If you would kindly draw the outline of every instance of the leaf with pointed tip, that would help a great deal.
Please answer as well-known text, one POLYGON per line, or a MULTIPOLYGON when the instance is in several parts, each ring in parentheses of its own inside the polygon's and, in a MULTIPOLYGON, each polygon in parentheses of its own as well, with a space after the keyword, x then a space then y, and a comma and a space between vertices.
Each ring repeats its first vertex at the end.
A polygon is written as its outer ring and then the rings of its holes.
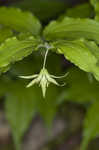
POLYGON ((98 66, 99 60, 99 47, 93 42, 87 41, 83 39, 79 40, 71 41, 64 41, 66 40, 58 42, 57 40, 57 42, 53 42, 53 44, 52 44, 60 53, 64 54, 65 57, 80 68, 81 69, 87 72, 89 72, 93 74, 98 81, 99 81, 99 64, 98 66))
POLYGON ((64 19, 56 21, 52 21, 46 28, 45 26, 45 29, 43 33, 43 34, 45 38, 45 39, 50 40, 56 40, 60 39, 73 40, 83 38, 90 40, 94 40, 95 41, 99 44, 99 23, 96 21, 91 19, 87 19, 73 18, 65 17, 64 19))
POLYGON ((38 19, 34 16, 33 15, 32 13, 28 12, 21 11, 20 9, 16 8, 10 8, 4 7, 0 7, 0 24, 6 26, 4 27, 8 27, 16 31, 21 32, 29 32, 33 34, 33 35, 37 35, 39 34, 41 29, 41 25, 38 19))
POLYGON ((36 38, 32 36, 24 40, 19 40, 15 37, 10 38, 6 40, 3 44, 0 45, 0 68, 1 72, 6 70, 4 69, 7 68, 10 64, 23 59, 25 57, 31 54, 33 50, 35 50, 39 43, 41 42, 39 38, 36 38))
POLYGON ((35 100, 36 102, 36 108, 37 110, 40 114, 44 121, 46 126, 49 127, 51 127, 53 119, 54 119, 57 111, 57 101, 59 94, 60 96, 59 89, 58 87, 54 85, 50 85, 48 89, 47 90, 45 99, 43 98, 41 89, 38 90, 36 94, 37 99, 35 100), (39 91, 39 96, 38 94, 39 91))
POLYGON ((98 135, 99 137, 99 102, 97 101, 95 102, 93 102, 95 103, 91 105, 91 108, 90 106, 87 112, 86 117, 84 121, 84 130, 83 133, 84 131, 83 136, 83 141, 81 145, 81 150, 86 150, 88 145, 90 141, 91 140, 97 137, 98 135))
POLYGON ((11 82, 9 88, 8 92, 9 91, 6 97, 5 105, 6 109, 6 112, 7 118, 10 124, 12 131, 12 133, 15 145, 16 145, 16 149, 19 150, 21 149, 21 141, 23 136, 25 132, 29 126, 31 122, 33 117, 34 117, 35 113, 34 103, 33 98, 35 99, 35 96, 34 98, 32 92, 27 90, 24 86, 25 85, 18 82, 17 83, 13 83, 12 85, 11 82))
POLYGON ((51 125, 54 118, 57 110, 57 106, 56 101, 59 93, 58 88, 54 86, 48 89, 48 91, 46 95, 46 99, 43 99, 41 90, 39 87, 35 86, 32 87, 28 89, 26 89, 26 83, 19 81, 15 82, 10 83, 7 94, 6 95, 6 99, 5 103, 6 109, 7 118, 9 122, 11 127, 14 140, 17 150, 19 150, 21 145, 22 139, 22 138, 24 134, 28 128, 30 124, 32 119, 36 112, 39 112, 45 122, 47 126, 49 126, 51 125), (54 89, 54 93, 53 91, 54 89))

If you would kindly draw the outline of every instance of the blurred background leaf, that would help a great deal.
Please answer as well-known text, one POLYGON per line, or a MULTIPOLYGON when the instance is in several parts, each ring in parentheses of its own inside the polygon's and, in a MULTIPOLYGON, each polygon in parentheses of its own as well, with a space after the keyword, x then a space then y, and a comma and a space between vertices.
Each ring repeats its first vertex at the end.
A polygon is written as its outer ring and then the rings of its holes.
POLYGON ((29 1, 25 0, 23 1, 19 1, 12 3, 12 6, 18 7, 24 9, 24 10, 28 10, 32 12, 42 21, 47 22, 48 20, 57 16, 61 13, 64 12, 64 11, 67 7, 67 3, 62 1, 52 0, 27 0, 29 1))
MULTIPOLYGON (((88 145, 91 140, 99 136, 99 101, 96 101, 95 103, 90 106, 85 117, 84 124, 83 139, 81 147, 81 150, 86 150, 88 145)), ((99 96, 98 97, 99 99, 99 96)))
POLYGON ((68 70, 69 74, 65 80, 67 81, 65 81, 67 84, 67 88, 63 90, 63 92, 60 96, 59 100, 60 102, 63 98, 63 100, 70 101, 83 104, 93 103, 91 102, 95 101, 99 99, 99 83, 95 80, 91 74, 87 73, 86 73, 75 67, 74 67, 68 70))

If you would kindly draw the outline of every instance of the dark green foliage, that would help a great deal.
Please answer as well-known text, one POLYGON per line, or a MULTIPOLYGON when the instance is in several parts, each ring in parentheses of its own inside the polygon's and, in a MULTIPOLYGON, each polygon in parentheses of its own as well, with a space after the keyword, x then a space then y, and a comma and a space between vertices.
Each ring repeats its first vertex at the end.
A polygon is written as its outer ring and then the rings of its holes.
MULTIPOLYGON (((89 104, 87 109, 87 113, 85 117, 84 124, 83 140, 81 146, 81 150, 87 150, 88 143, 94 138, 99 137, 99 118, 98 120, 99 104, 98 100, 99 98, 99 0, 93 0, 89 3, 87 3, 67 9, 63 2, 55 2, 47 0, 42 2, 41 0, 35 1, 29 0, 29 2, 26 0, 22 2, 17 2, 8 7, 0 7, 0 72, 1 76, 0 81, 0 99, 4 96, 5 102, 5 106, 7 118, 11 127, 14 141, 17 149, 21 149, 21 145, 22 139, 30 124, 33 118, 38 114, 42 117, 47 127, 51 127, 52 122, 58 110, 58 107, 65 101, 72 101, 84 105, 89 104), (28 82, 19 78, 20 75, 29 75, 37 73, 42 69, 43 63, 43 57, 46 49, 49 49, 49 54, 47 60, 46 68, 50 74, 59 75, 63 75, 63 66, 62 64, 63 60, 61 56, 63 56, 79 68, 73 67, 68 69, 69 75, 65 78, 60 80, 60 83, 66 82, 68 84, 66 86, 62 87, 51 86, 48 88, 45 100, 43 99, 41 91, 38 86, 33 86, 30 88, 25 88, 28 82), (59 18, 49 23, 48 20, 57 16, 59 13, 59 18), (40 23, 39 19, 49 24, 46 26, 40 23), (7 73, 2 75, 2 73, 9 71, 7 73), (65 11, 65 14, 60 14, 65 11), (23 10, 18 9, 22 8, 23 10)), ((65 69, 64 72, 68 72, 65 69)))
POLYGON ((50 19, 55 17, 61 13, 64 12, 64 11, 67 7, 67 3, 61 2, 63 1, 51 0, 42 0, 44 1, 40 0, 23 0, 25 1, 16 2, 12 3, 12 7, 14 5, 16 7, 18 7, 25 10, 28 10, 34 13, 41 21, 46 22, 50 19))

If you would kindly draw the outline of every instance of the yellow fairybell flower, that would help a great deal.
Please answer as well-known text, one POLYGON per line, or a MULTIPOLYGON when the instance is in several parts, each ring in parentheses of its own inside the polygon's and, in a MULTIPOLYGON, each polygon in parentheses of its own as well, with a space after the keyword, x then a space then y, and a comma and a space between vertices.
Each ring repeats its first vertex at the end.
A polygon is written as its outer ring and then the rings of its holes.
POLYGON ((58 86, 60 86, 60 83, 59 85, 55 79, 56 78, 62 78, 68 75, 66 74, 63 76, 58 77, 53 75, 50 75, 45 67, 47 55, 48 53, 48 49, 47 49, 44 60, 43 68, 41 70, 39 74, 35 74, 30 76, 20 76, 20 78, 29 79, 34 79, 27 85, 27 89, 28 88, 34 85, 35 84, 39 84, 39 86, 40 86, 42 90, 43 96, 45 98, 47 87, 48 87, 50 83, 52 83, 58 86))

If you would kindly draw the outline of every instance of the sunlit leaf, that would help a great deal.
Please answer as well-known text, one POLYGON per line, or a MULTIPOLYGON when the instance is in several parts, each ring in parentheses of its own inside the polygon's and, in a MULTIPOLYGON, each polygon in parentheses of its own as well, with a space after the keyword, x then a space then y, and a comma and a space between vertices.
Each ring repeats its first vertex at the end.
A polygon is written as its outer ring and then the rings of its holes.
POLYGON ((1 43, 0 50, 0 70, 3 71, 3 69, 9 66, 10 64, 23 59, 25 57, 32 53, 32 51, 36 49, 36 48, 40 42, 41 41, 37 38, 35 38, 32 36, 24 40, 19 40, 15 37, 10 38, 6 40, 2 45, 1 43))
POLYGON ((20 32, 29 32, 33 34, 34 35, 35 35, 39 34, 41 29, 41 25, 38 19, 34 16, 33 15, 32 13, 28 12, 21 11, 19 8, 14 8, 0 7, 0 24, 5 26, 8 27, 9 27, 14 30, 20 32))
POLYGON ((63 20, 53 21, 46 27, 44 31, 44 35, 45 39, 49 40, 53 40, 62 39, 71 40, 75 39, 84 38, 89 40, 93 40, 97 42, 98 44, 99 42, 99 23, 91 19, 85 19, 75 18, 71 18, 65 17, 63 20))
POLYGON ((98 81, 99 79, 99 68, 98 64, 99 60, 99 52, 98 54, 99 49, 97 45, 93 42, 89 42, 85 40, 81 39, 82 40, 77 40, 69 42, 70 41, 65 41, 65 39, 62 43, 62 41, 58 42, 54 42, 53 44, 56 49, 63 54, 64 54, 65 57, 80 68, 81 69, 85 71, 93 74, 98 81))

